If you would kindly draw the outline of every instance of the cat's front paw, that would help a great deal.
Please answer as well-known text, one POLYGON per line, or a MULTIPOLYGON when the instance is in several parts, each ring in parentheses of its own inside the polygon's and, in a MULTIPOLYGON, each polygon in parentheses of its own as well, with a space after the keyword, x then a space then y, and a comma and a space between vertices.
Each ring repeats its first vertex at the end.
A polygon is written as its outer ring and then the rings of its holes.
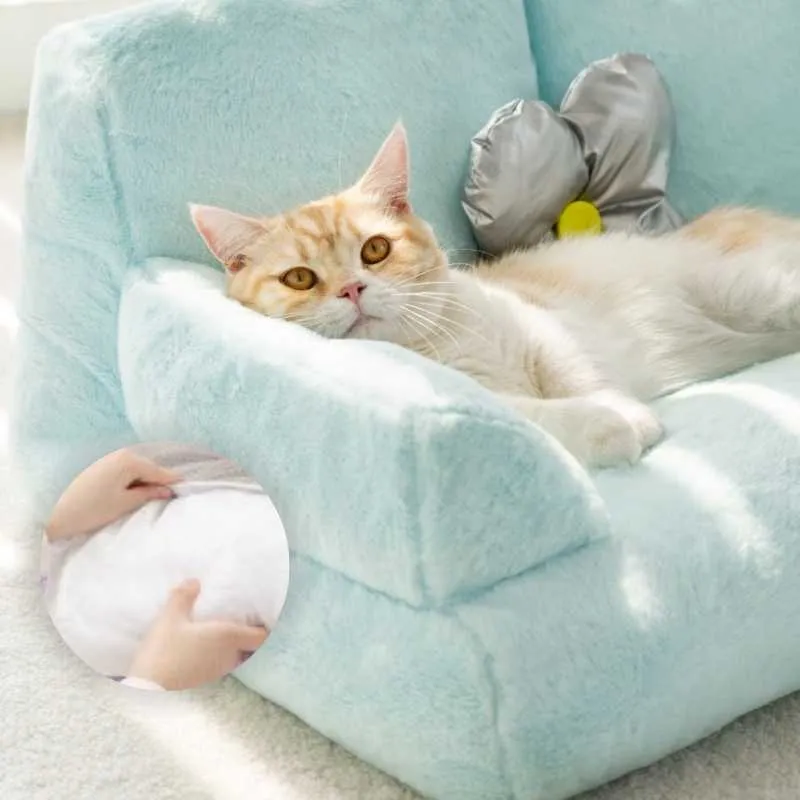
POLYGON ((623 396, 599 394, 595 397, 581 399, 576 410, 580 422, 573 430, 578 436, 579 442, 572 442, 570 450, 589 467, 608 467, 638 462, 645 451, 659 441, 663 435, 663 428, 657 416, 645 405, 623 396))
POLYGON ((636 432, 643 452, 658 443, 664 437, 664 427, 658 418, 647 406, 636 403, 620 411, 631 424, 636 432))
POLYGON ((627 463, 632 465, 640 459, 644 448, 640 435, 632 424, 622 414, 611 408, 603 406, 596 406, 584 417, 579 444, 571 448, 576 456, 589 467, 609 467, 627 463))

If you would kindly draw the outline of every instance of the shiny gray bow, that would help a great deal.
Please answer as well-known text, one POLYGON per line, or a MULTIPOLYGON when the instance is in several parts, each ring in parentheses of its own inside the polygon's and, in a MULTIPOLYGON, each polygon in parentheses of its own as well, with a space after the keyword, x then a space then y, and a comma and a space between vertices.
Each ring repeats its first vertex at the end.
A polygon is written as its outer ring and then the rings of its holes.
POLYGON ((548 237, 566 204, 584 198, 597 206, 606 229, 660 233, 679 227, 684 221, 665 198, 669 163, 674 135, 674 114, 667 87, 650 59, 640 54, 621 54, 592 63, 571 84, 557 112, 541 101, 515 100, 498 109, 471 141, 470 167, 461 201, 480 247, 495 255, 512 248, 531 246, 548 237))

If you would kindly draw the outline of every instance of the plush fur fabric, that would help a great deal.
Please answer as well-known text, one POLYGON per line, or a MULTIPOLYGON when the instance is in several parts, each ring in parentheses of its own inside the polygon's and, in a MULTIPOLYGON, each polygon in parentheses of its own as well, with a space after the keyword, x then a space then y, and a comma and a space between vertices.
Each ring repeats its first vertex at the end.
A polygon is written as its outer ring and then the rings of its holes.
POLYGON ((119 364, 128 416, 142 440, 189 440, 233 459, 262 483, 285 521, 292 549, 381 592, 420 608, 478 590, 583 544, 606 530, 606 517, 599 496, 582 470, 546 437, 498 405, 487 391, 462 375, 391 344, 325 339, 298 326, 261 316, 224 297, 221 274, 199 265, 157 258, 128 276, 120 313, 119 364), (517 530, 522 522, 526 535, 500 535, 500 531, 517 530), (242 435, 242 422, 259 435, 242 435), (487 519, 498 534, 487 536, 487 519))
POLYGON ((796 578, 800 563, 800 356, 764 365, 737 376, 683 391, 658 403, 669 437, 636 468, 585 474, 543 437, 521 435, 494 398, 463 377, 390 345, 320 339, 306 330, 262 317, 223 297, 220 275, 199 266, 160 258, 128 277, 121 308, 120 367, 128 414, 142 438, 190 438, 236 459, 266 485, 285 520, 294 551, 292 582, 284 616, 268 647, 240 671, 241 680, 373 763, 434 797, 461 798, 517 797, 560 798, 651 761, 714 730, 745 711, 799 687, 800 642, 785 635, 800 607, 796 578), (550 539, 559 512, 564 540, 550 539), (324 682, 313 665, 326 661, 324 682), (430 519, 430 507, 447 510, 430 519))
POLYGON ((542 99, 557 105, 576 74, 594 60, 621 51, 640 52, 652 57, 668 85, 675 105, 677 143, 670 169, 668 198, 685 215, 690 218, 718 204, 763 205, 786 212, 800 213, 800 162, 796 157, 798 120, 796 70, 787 67, 794 64, 800 21, 800 8, 795 0, 714 3, 690 0, 523 0, 539 69, 542 99))
POLYGON ((383 0, 366 6, 357 0, 167 0, 58 29, 43 40, 38 56, 28 135, 24 286, 20 312, 21 371, 17 383, 16 447, 45 506, 60 487, 41 489, 59 467, 64 471, 57 483, 110 448, 136 438, 126 418, 116 366, 116 324, 121 279, 130 265, 147 257, 166 255, 213 263, 191 223, 187 202, 205 202, 248 212, 268 213, 342 187, 362 173, 391 125, 401 116, 418 148, 412 198, 448 247, 474 247, 459 199, 470 137, 492 110, 513 95, 536 95, 536 79, 520 0, 472 0, 467 3, 383 0), (492 69, 486 69, 483 53, 492 53, 492 69))
MULTIPOLYGON (((545 437, 521 425, 469 380, 391 347, 359 342, 323 343, 306 332, 263 320, 225 300, 202 266, 146 258, 206 259, 183 205, 189 198, 255 212, 244 204, 272 200, 279 206, 329 190, 342 156, 343 182, 359 172, 399 109, 418 148, 414 193, 419 207, 451 245, 469 246, 457 196, 469 138, 496 106, 535 89, 519 2, 430 3, 352 3, 345 0, 196 2, 152 6, 58 31, 42 44, 32 108, 14 442, 43 512, 77 469, 120 443, 142 436, 194 440, 241 462, 274 496, 293 544, 292 584, 283 617, 268 646, 242 668, 240 679, 361 756, 430 795, 461 800, 516 797, 557 800, 676 750, 756 706, 798 687, 800 640, 790 635, 798 613, 800 475, 798 358, 788 359, 661 401, 669 438, 636 468, 588 476, 545 437)), ((569 29, 601 37, 627 15, 574 14, 569 29)), ((683 191, 701 204, 710 197, 699 179, 683 191)), ((711 160, 694 162, 698 176, 721 177, 711 160)), ((714 142, 710 123, 696 141, 714 142)), ((741 164, 728 149, 727 170, 741 164)))
POLYGON ((121 309, 120 368, 129 416, 142 438, 190 438, 238 460, 267 486, 286 522, 295 555, 287 609, 268 649, 241 669, 241 680, 373 763, 437 798, 561 797, 645 764, 714 730, 741 713, 798 687, 800 643, 785 634, 800 606, 796 577, 800 564, 800 357, 790 358, 666 398, 658 404, 669 437, 635 469, 603 471, 590 479, 541 437, 522 435, 491 396, 460 376, 388 344, 323 340, 299 327, 263 318, 224 298, 219 274, 191 264, 159 259, 129 276, 121 309), (326 662, 326 679, 320 682, 314 666, 326 662), (560 512, 562 541, 551 540, 560 512))

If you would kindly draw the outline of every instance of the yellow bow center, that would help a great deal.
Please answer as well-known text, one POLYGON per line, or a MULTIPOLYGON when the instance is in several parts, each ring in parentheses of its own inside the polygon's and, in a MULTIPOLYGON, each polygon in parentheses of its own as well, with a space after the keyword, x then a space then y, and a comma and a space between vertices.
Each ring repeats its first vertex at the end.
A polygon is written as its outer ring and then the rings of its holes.
POLYGON ((558 240, 570 237, 601 234, 603 230, 602 220, 598 209, 590 202, 583 200, 579 200, 566 205, 556 224, 556 233, 558 240))

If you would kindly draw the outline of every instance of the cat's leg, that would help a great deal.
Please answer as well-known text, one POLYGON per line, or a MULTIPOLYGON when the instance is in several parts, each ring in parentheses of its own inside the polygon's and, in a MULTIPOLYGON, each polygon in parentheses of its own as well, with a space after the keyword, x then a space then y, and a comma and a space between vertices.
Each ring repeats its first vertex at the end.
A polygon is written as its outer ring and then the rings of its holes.
POLYGON ((499 394, 501 400, 552 435, 579 460, 588 466, 607 467, 626 463, 633 464, 639 460, 643 452, 661 439, 663 429, 656 415, 645 405, 634 399, 611 390, 602 390, 578 397, 544 399, 516 394, 499 394))
POLYGON ((491 386, 505 402, 558 439, 572 454, 589 466, 610 466, 638 461, 644 451, 661 439, 663 430, 658 418, 648 406, 616 388, 576 337, 551 314, 531 306, 528 313, 523 352, 520 357, 532 390, 531 394, 506 393, 505 387, 491 386))

